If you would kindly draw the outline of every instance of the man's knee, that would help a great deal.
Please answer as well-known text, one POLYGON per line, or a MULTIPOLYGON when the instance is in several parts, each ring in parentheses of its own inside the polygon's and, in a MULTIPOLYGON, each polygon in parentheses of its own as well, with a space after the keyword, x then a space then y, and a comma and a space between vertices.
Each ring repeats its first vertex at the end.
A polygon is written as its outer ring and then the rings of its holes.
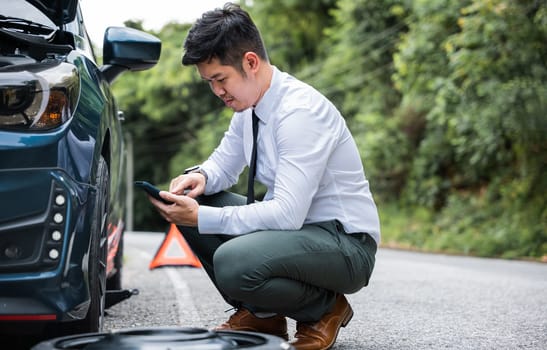
POLYGON ((237 238, 223 244, 217 250, 213 258, 215 277, 218 287, 225 293, 234 299, 243 301, 251 298, 258 288, 263 285, 265 281, 271 278, 271 270, 265 262, 259 250, 251 251, 244 248, 245 244, 237 244, 237 238))
POLYGON ((244 283, 246 283, 246 278, 251 272, 252 267, 245 258, 245 253, 240 250, 237 244, 229 244, 232 242, 227 242, 218 248, 213 257, 213 262, 215 277, 217 284, 222 291, 231 297, 236 298, 240 297, 241 291, 244 283))

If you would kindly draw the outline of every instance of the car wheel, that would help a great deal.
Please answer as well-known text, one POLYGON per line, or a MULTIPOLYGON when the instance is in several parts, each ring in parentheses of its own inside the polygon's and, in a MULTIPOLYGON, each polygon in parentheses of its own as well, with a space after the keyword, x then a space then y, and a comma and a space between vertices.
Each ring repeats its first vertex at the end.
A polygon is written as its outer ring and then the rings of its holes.
POLYGON ((36 345, 30 350, 75 349, 102 349, 107 350, 130 349, 136 350, 155 349, 227 349, 268 350, 295 350, 290 344, 282 339, 271 335, 251 332, 233 331, 223 331, 215 332, 200 328, 184 327, 177 328, 159 327, 121 330, 109 333, 103 333, 83 334, 47 340, 36 345))
POLYGON ((108 165, 101 155, 98 166, 96 177, 96 185, 97 191, 94 204, 94 211, 91 223, 91 242, 88 272, 89 276, 90 302, 90 306, 86 318, 76 323, 72 333, 100 332, 102 330, 105 306, 106 276, 107 250, 107 229, 108 213, 109 191, 109 176, 108 165))

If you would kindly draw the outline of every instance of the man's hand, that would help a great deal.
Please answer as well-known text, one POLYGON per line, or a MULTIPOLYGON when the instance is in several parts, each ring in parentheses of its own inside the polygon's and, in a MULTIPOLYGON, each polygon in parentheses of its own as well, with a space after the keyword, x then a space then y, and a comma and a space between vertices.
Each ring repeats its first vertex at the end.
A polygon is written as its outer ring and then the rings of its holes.
POLYGON ((149 196, 149 200, 156 208, 162 217, 167 221, 174 224, 194 227, 198 225, 198 213, 199 205, 195 199, 198 196, 204 193, 206 182, 205 176, 200 173, 191 173, 178 176, 171 181, 169 191, 160 191, 160 196, 174 204, 166 204, 149 196))
POLYGON ((194 227, 198 225, 198 213, 199 205, 196 200, 186 195, 179 195, 164 191, 160 191, 160 196, 165 199, 173 203, 174 204, 166 204, 148 195, 150 201, 156 208, 160 214, 166 221, 179 225, 194 227))
POLYGON ((192 198, 195 198, 205 192, 206 179, 204 175, 200 173, 188 173, 190 174, 181 175, 171 180, 169 192, 181 195, 185 193, 185 189, 190 191, 185 195, 192 198))

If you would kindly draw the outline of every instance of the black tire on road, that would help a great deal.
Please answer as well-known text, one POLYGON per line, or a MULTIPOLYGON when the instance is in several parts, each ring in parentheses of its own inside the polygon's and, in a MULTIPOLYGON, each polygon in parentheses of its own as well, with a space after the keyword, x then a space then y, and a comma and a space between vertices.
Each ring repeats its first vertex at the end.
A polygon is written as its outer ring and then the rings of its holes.
POLYGON ((138 350, 143 349, 204 349, 228 349, 267 350, 295 350, 292 346, 282 339, 271 335, 250 332, 222 331, 215 332, 200 328, 182 327, 178 328, 172 327, 153 327, 151 328, 129 329, 106 333, 83 334, 53 339, 36 344, 31 350, 81 349, 88 348, 107 350, 128 349, 138 350))

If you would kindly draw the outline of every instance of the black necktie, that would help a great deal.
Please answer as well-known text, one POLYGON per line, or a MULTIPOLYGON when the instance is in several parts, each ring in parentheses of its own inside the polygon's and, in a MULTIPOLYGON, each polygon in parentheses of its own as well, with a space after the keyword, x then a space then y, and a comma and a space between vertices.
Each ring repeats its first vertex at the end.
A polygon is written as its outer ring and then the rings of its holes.
POLYGON ((252 120, 253 138, 253 142, 249 172, 248 183, 247 200, 247 204, 253 203, 255 201, 254 196, 254 180, 256 172, 257 145, 258 123, 258 118, 253 108, 252 113, 252 120))

